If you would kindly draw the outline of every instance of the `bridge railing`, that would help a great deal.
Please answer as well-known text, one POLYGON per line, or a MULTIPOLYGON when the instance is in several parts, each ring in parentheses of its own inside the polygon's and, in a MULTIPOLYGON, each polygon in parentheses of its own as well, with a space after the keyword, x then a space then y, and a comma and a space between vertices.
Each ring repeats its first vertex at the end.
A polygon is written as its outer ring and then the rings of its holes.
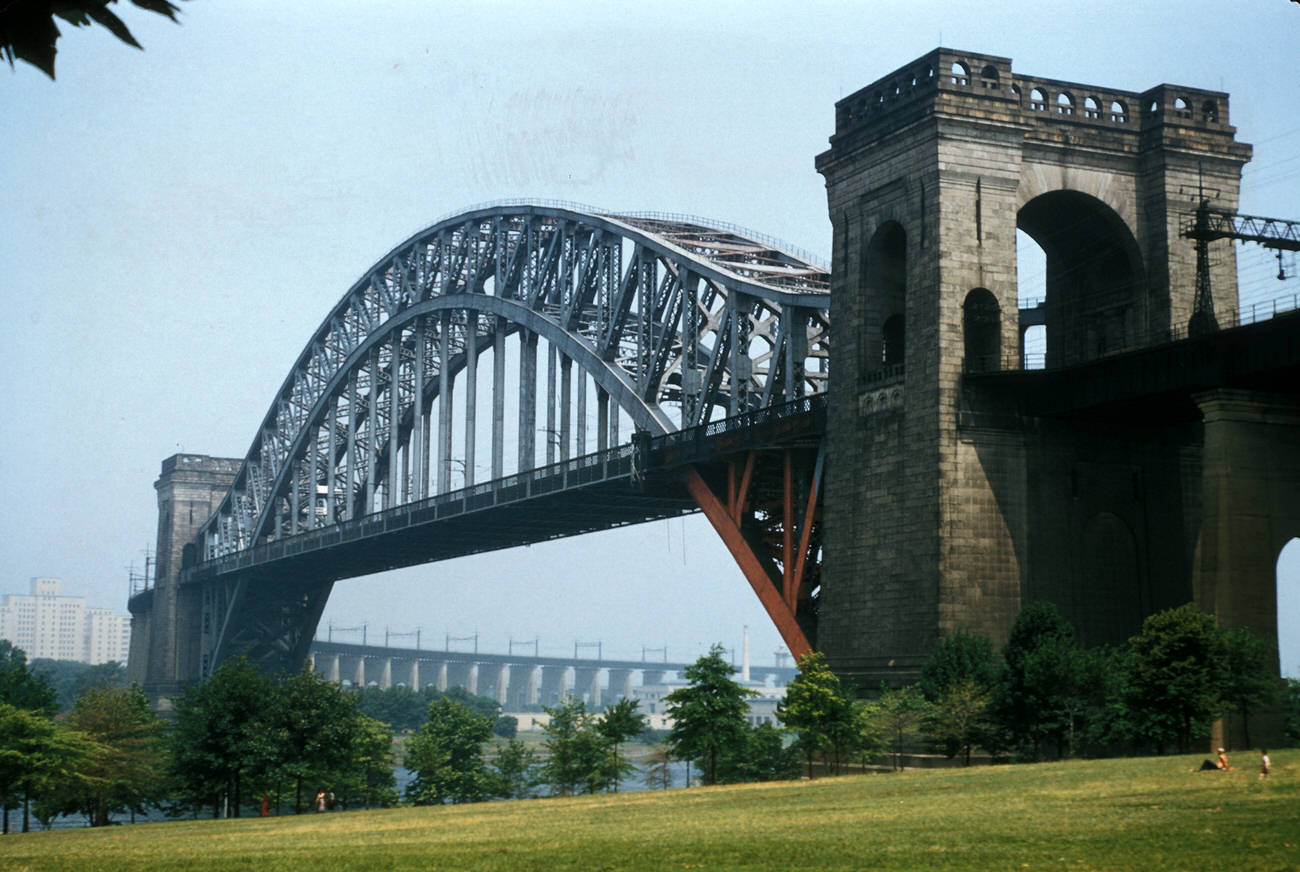
POLYGON ((401 505, 383 511, 254 546, 239 552, 202 562, 201 566, 223 573, 278 559, 403 529, 443 518, 514 502, 631 473, 632 445, 627 444, 465 487, 401 505))
POLYGON ((774 422, 787 420, 802 415, 824 411, 827 405, 827 396, 823 393, 804 396, 778 405, 756 409, 650 439, 650 450, 656 450, 698 445, 713 437, 745 430, 774 422))
MULTIPOLYGON (((397 506, 380 512, 265 543, 201 563, 203 568, 222 573, 403 529, 441 519, 567 490, 634 473, 636 441, 520 472, 397 506)), ((826 395, 815 394, 770 407, 762 408, 649 439, 649 450, 656 451, 685 445, 699 446, 698 455, 709 438, 826 409, 826 395)))

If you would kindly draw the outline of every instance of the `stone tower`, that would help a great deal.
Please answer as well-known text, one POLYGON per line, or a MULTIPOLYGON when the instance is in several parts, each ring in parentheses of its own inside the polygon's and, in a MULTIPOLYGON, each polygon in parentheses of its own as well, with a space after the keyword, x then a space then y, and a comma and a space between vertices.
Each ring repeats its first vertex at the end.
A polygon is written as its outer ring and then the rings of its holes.
POLYGON ((162 700, 181 690, 181 678, 198 674, 197 662, 201 632, 198 588, 183 588, 180 583, 182 570, 198 561, 195 540, 199 529, 230 490, 241 460, 179 453, 164 460, 156 486, 159 511, 155 575, 155 584, 150 597, 132 599, 132 625, 129 679, 139 682, 154 700, 162 700))
POLYGON ((1033 417, 1003 394, 982 392, 966 378, 972 373, 1081 365, 1183 335, 1193 318, 1226 318, 1236 307, 1235 260, 1226 246, 1211 271, 1213 297, 1197 302, 1195 250, 1178 232, 1202 195, 1217 209, 1236 210, 1240 174, 1251 148, 1235 141, 1226 94, 1166 84, 1138 93, 1019 75, 1006 58, 938 49, 838 102, 832 147, 816 160, 826 182, 833 229, 832 341, 824 567, 817 643, 837 672, 865 684, 913 679, 942 634, 966 629, 1002 642, 1021 604, 1041 598, 1055 602, 1087 644, 1121 641, 1137 629, 1144 615, 1191 599, 1201 521, 1203 422, 1194 402, 1169 410, 1110 411, 1068 420, 1033 417), (1021 307, 1017 296, 1016 229, 1032 236, 1046 254, 1046 299, 1021 307), (1024 359, 1023 332, 1037 323, 1046 329, 1046 361, 1024 359))

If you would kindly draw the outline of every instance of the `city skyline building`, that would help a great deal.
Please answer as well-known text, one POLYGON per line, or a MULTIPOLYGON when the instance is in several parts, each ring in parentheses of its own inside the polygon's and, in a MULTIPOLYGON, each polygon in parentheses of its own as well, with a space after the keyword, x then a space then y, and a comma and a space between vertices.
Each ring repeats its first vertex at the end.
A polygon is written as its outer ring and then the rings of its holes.
POLYGON ((37 658, 75 661, 96 665, 112 661, 126 663, 129 649, 130 618, 109 608, 87 606, 85 597, 62 595, 62 579, 54 577, 30 578, 30 592, 26 594, 6 594, 0 607, 0 637, 24 651, 29 661, 37 658))

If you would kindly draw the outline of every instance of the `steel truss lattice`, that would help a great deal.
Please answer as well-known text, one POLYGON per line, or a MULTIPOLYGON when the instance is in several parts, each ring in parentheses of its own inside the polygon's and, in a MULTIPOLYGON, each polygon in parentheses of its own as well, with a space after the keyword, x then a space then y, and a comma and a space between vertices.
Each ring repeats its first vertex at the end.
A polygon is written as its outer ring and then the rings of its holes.
POLYGON ((490 444, 490 479, 539 466, 538 433, 544 433, 546 463, 619 443, 619 409, 635 429, 658 435, 826 390, 829 280, 825 269, 760 239, 677 215, 609 215, 556 206, 522 204, 481 208, 434 224, 390 251, 351 287, 310 338, 267 413, 229 493, 201 531, 204 561, 233 554, 252 546, 354 519, 475 483, 478 443, 490 444), (478 403, 485 392, 491 394, 490 433, 478 431, 478 403), (588 433, 587 378, 594 385, 597 427, 588 433), (490 389, 480 387, 479 358, 491 351, 490 389), (516 414, 513 451, 506 457, 507 406, 516 414), (549 347, 539 391, 538 340, 549 347))

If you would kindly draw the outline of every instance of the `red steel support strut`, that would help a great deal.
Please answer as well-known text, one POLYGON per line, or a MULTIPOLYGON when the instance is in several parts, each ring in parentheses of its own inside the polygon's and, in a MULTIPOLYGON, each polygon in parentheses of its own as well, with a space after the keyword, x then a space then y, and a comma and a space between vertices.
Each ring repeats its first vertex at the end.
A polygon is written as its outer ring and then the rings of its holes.
POLYGON ((726 545, 796 660, 814 649, 807 630, 815 620, 812 590, 816 583, 820 540, 815 533, 822 462, 820 451, 810 476, 802 477, 803 488, 799 488, 796 451, 788 447, 780 451, 779 469, 771 470, 770 482, 781 490, 778 499, 772 493, 762 503, 756 495, 755 479, 759 453, 752 451, 726 461, 725 497, 720 497, 695 467, 688 467, 684 475, 687 488, 726 545))

